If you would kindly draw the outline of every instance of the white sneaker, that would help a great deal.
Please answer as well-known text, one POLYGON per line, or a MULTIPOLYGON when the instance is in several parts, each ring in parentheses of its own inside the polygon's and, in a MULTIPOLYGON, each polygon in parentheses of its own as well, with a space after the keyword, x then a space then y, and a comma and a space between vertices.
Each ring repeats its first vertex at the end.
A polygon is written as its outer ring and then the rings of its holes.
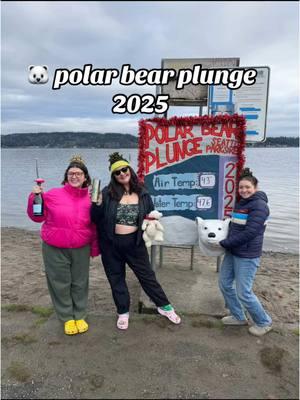
POLYGON ((269 325, 261 327, 256 325, 254 325, 249 328, 249 333, 255 336, 262 336, 266 334, 267 333, 272 330, 272 325, 269 325))
POLYGON ((246 320, 238 320, 233 316, 229 315, 231 316, 226 316, 221 319, 221 320, 224 325, 237 325, 239 326, 244 325, 248 325, 248 321, 246 320))

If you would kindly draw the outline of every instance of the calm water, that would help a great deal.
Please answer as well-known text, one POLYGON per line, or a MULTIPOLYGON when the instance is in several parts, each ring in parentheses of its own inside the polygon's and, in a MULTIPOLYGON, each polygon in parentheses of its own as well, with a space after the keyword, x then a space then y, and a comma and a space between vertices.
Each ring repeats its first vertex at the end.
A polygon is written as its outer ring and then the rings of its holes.
MULTIPOLYGON (((102 181, 102 187, 109 182, 108 155, 113 151, 109 149, 2 149, 2 180, 1 184, 2 190, 2 226, 11 226, 32 229, 39 229, 39 224, 35 224, 28 218, 26 213, 27 197, 34 183, 35 175, 35 158, 39 159, 40 176, 44 178, 46 190, 58 186, 63 178, 63 173, 72 155, 80 153, 83 157, 89 169, 91 177, 99 177, 102 181)), ((298 148, 248 148, 246 152, 246 164, 260 180, 260 188, 266 192, 269 198, 269 203, 271 214, 265 236, 264 250, 299 253, 299 178, 298 174, 299 152, 298 148)), ((134 169, 137 167, 137 149, 125 149, 120 151, 125 157, 129 158, 134 169)))

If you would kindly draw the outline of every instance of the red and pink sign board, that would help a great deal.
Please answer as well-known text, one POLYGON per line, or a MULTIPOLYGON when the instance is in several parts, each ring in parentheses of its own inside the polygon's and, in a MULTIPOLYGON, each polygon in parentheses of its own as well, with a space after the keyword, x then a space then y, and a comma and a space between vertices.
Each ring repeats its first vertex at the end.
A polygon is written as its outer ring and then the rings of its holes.
POLYGON ((177 216, 193 220, 197 217, 201 217, 205 219, 221 219, 225 216, 230 216, 235 202, 237 183, 237 178, 243 166, 244 160, 245 136, 245 117, 236 115, 188 117, 157 118, 139 121, 139 140, 138 173, 140 179, 144 181, 151 194, 156 209, 162 212, 164 217, 177 216))

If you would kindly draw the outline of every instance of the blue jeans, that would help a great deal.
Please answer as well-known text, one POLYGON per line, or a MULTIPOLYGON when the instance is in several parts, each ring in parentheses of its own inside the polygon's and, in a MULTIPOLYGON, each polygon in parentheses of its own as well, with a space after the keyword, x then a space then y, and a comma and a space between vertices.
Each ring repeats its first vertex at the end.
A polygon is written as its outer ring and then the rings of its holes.
POLYGON ((229 309, 232 315, 238 320, 245 320, 246 318, 243 307, 247 310, 256 325, 261 327, 271 325, 272 321, 271 317, 267 314, 262 305, 254 293, 252 289, 257 269, 259 265, 260 258, 243 258, 235 256, 228 252, 226 253, 221 266, 219 276, 219 286, 225 300, 226 305, 229 309))

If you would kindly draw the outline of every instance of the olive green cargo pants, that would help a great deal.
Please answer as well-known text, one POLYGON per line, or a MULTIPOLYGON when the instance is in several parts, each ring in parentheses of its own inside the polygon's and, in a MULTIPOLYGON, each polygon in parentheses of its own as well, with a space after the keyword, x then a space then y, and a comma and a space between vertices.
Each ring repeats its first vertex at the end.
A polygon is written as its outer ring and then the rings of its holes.
POLYGON ((85 318, 88 299, 89 271, 90 255, 90 245, 75 249, 59 248, 49 245, 43 242, 42 246, 42 250, 48 287, 54 308, 59 319, 64 322, 73 319, 77 320, 85 318))

